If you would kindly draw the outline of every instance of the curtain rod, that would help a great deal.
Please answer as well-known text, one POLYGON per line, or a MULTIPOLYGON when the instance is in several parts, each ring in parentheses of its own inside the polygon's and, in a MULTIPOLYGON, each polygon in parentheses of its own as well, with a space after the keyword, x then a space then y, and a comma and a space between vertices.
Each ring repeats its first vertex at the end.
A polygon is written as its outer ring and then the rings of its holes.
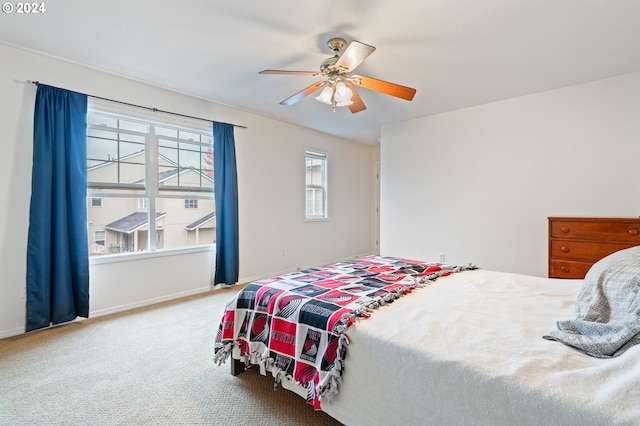
MULTIPOLYGON (((148 107, 125 102, 111 99, 103 97, 96 96, 88 94, 83 94, 92 98, 108 101, 124 105, 140 108, 156 112, 169 114, 182 117, 187 118, 210 122, 215 122, 215 120, 204 119, 204 118, 182 114, 169 111, 161 110, 154 107, 148 107)), ((26 83, 33 84, 37 86, 45 83, 40 83, 39 81, 27 80, 26 79, 26 83)), ((225 124, 229 124, 235 127, 246 129, 246 126, 229 123, 223 123, 225 124)))

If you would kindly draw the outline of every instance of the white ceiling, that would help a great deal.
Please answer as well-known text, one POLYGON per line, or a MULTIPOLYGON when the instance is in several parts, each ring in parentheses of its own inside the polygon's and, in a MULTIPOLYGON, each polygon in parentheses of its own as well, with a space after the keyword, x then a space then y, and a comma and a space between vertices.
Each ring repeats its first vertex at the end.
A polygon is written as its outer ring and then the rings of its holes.
POLYGON ((46 11, 38 15, 0 14, 0 42, 24 48, 217 102, 264 116, 366 143, 377 144, 381 125, 604 78, 640 70, 640 1, 634 0, 184 0, 44 0, 46 11), (290 107, 278 103, 316 81, 317 77, 301 76, 258 75, 262 69, 318 70, 321 62, 332 55, 326 46, 327 39, 337 36, 373 45, 378 49, 357 68, 357 73, 418 89, 414 101, 410 102, 360 88, 359 92, 368 109, 352 115, 346 107, 335 111, 310 96, 290 107))

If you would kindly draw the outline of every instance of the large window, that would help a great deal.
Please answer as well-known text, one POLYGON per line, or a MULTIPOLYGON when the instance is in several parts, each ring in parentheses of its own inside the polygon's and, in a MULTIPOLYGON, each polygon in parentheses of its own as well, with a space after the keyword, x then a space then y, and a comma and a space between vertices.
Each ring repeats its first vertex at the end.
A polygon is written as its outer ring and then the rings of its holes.
POLYGON ((93 255, 123 253, 174 248, 215 243, 215 209, 213 191, 213 145, 211 124, 198 120, 191 120, 103 102, 90 100, 87 124, 87 186, 89 235, 102 237, 100 241, 89 241, 102 246, 102 250, 94 250, 93 255), (100 208, 95 208, 97 199, 101 200, 100 208))
POLYGON ((305 178, 306 182, 305 203, 305 219, 312 220, 327 219, 328 215, 327 210, 327 158, 326 154, 307 151, 305 154, 305 178))

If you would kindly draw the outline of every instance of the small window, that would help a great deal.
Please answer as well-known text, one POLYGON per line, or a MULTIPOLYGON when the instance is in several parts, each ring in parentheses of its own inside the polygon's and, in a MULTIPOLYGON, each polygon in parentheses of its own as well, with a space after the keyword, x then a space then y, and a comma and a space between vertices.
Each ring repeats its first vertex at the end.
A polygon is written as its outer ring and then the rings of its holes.
POLYGON ((184 202, 185 209, 197 209, 198 207, 198 199, 185 199, 184 202))
POLYGON ((103 230, 99 231, 95 231, 94 237, 94 241, 95 243, 104 247, 105 245, 106 232, 103 230))
POLYGON ((106 246, 105 248, 106 240, 106 230, 95 230, 94 233, 94 240, 93 244, 89 247, 91 256, 100 255, 106 253, 106 246))
MULTIPOLYGON (((102 198, 97 198, 95 197, 90 199, 91 203, 91 207, 102 207, 102 198)), ((98 190, 93 191, 94 193, 96 192, 100 192, 99 188, 98 190)))
POLYGON ((305 201, 305 218, 310 220, 325 219, 328 217, 327 210, 327 155, 308 151, 305 154, 305 178, 306 182, 305 201))

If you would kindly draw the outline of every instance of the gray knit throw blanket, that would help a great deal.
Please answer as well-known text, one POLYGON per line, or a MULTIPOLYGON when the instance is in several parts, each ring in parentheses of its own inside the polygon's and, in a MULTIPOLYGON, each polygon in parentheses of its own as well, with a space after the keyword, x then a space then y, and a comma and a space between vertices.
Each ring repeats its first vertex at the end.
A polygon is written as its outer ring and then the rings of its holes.
POLYGON ((575 306, 576 320, 563 320, 557 322, 558 329, 542 337, 546 339, 559 341, 591 356, 599 358, 612 358, 620 355, 632 346, 640 343, 640 246, 613 253, 593 265, 586 275, 575 306))

